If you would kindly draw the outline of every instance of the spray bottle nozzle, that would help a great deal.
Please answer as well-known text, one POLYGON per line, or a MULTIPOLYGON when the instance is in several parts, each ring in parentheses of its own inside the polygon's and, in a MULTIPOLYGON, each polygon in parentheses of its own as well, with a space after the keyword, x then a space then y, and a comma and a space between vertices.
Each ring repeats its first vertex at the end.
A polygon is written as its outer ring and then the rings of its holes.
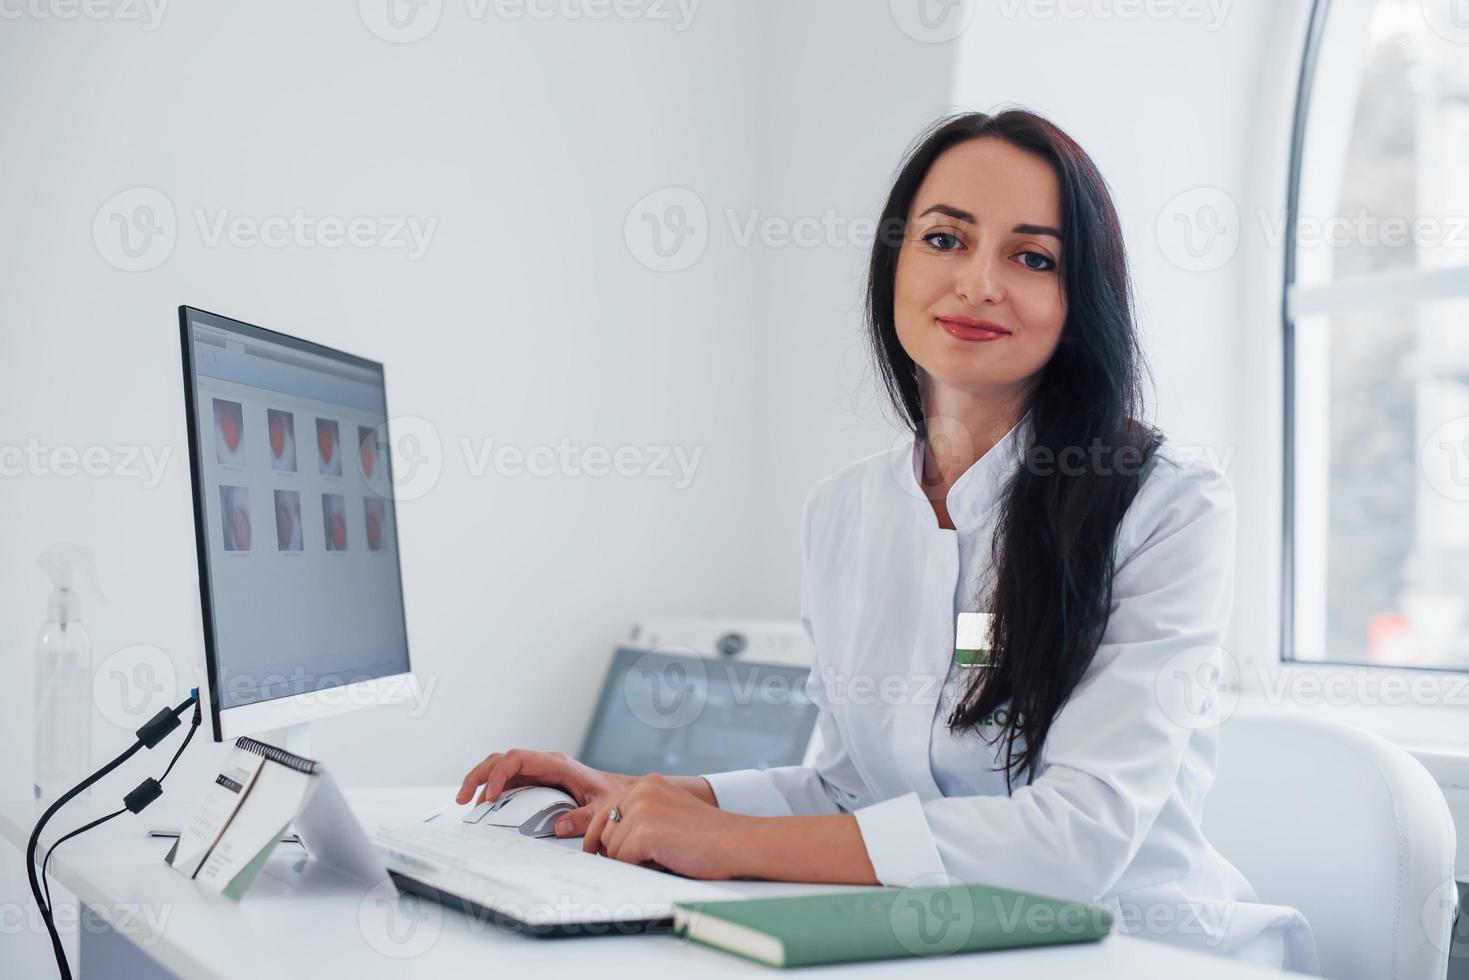
POLYGON ((98 580, 92 548, 60 541, 45 548, 38 558, 39 565, 52 580, 53 590, 50 597, 49 618, 57 622, 64 628, 69 621, 80 618, 79 595, 76 589, 76 577, 79 571, 94 591, 105 599, 98 580))

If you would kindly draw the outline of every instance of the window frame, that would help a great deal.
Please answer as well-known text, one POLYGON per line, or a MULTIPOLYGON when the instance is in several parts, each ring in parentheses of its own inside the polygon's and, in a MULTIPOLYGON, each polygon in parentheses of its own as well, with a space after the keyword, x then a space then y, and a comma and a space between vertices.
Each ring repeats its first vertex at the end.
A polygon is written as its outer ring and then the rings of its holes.
MULTIPOLYGON (((1328 315, 1342 311, 1429 303, 1449 299, 1469 299, 1469 265, 1419 268, 1358 275, 1309 286, 1298 285, 1297 236, 1295 232, 1300 212, 1302 171, 1306 152, 1312 98, 1317 86, 1322 47, 1334 0, 1312 0, 1300 65, 1292 119, 1286 191, 1281 299, 1283 395, 1282 470, 1282 537, 1278 667, 1286 681, 1303 672, 1319 674, 1323 671, 1366 671, 1385 676, 1391 673, 1422 679, 1424 674, 1439 678, 1437 705, 1458 699, 1448 694, 1461 688, 1469 667, 1378 663, 1333 658, 1331 649, 1322 649, 1322 659, 1302 659, 1298 647, 1298 524, 1296 511, 1298 446, 1297 441, 1297 321, 1308 316, 1328 315)), ((1370 4, 1376 0, 1346 0, 1370 4)))

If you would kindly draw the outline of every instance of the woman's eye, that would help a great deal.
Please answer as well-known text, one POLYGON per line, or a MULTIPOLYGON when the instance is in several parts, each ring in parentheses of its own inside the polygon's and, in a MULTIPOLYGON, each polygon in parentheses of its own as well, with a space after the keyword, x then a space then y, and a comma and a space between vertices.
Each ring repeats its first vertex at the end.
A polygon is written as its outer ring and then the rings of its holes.
POLYGON ((1026 251, 1021 253, 1022 261, 1027 267, 1035 271, 1048 271, 1056 267, 1056 263, 1048 257, 1040 253, 1033 251, 1026 251), (1033 264, 1030 259, 1038 260, 1038 264, 1033 264))
POLYGON ((923 236, 924 241, 940 251, 951 251, 960 245, 959 239, 950 232, 937 231, 929 233, 923 236))

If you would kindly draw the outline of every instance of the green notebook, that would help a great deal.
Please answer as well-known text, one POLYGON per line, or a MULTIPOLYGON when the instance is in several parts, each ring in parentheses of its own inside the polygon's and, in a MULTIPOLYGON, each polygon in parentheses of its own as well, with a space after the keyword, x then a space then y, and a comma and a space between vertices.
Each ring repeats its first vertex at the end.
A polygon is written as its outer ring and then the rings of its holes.
POLYGON ((1098 907, 979 885, 930 888, 886 889, 791 897, 680 904, 675 906, 674 931, 704 944, 771 965, 789 967, 1096 941, 1110 933, 1112 916, 1098 907))

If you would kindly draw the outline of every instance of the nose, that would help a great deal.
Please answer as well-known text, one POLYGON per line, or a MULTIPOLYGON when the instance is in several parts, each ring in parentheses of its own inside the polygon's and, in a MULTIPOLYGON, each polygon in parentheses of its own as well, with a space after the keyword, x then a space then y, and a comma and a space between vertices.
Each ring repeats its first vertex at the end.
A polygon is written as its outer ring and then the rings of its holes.
POLYGON ((958 269, 955 282, 955 292, 968 306, 980 306, 986 303, 999 303, 1003 298, 1003 290, 996 258, 977 249, 972 258, 958 269))

